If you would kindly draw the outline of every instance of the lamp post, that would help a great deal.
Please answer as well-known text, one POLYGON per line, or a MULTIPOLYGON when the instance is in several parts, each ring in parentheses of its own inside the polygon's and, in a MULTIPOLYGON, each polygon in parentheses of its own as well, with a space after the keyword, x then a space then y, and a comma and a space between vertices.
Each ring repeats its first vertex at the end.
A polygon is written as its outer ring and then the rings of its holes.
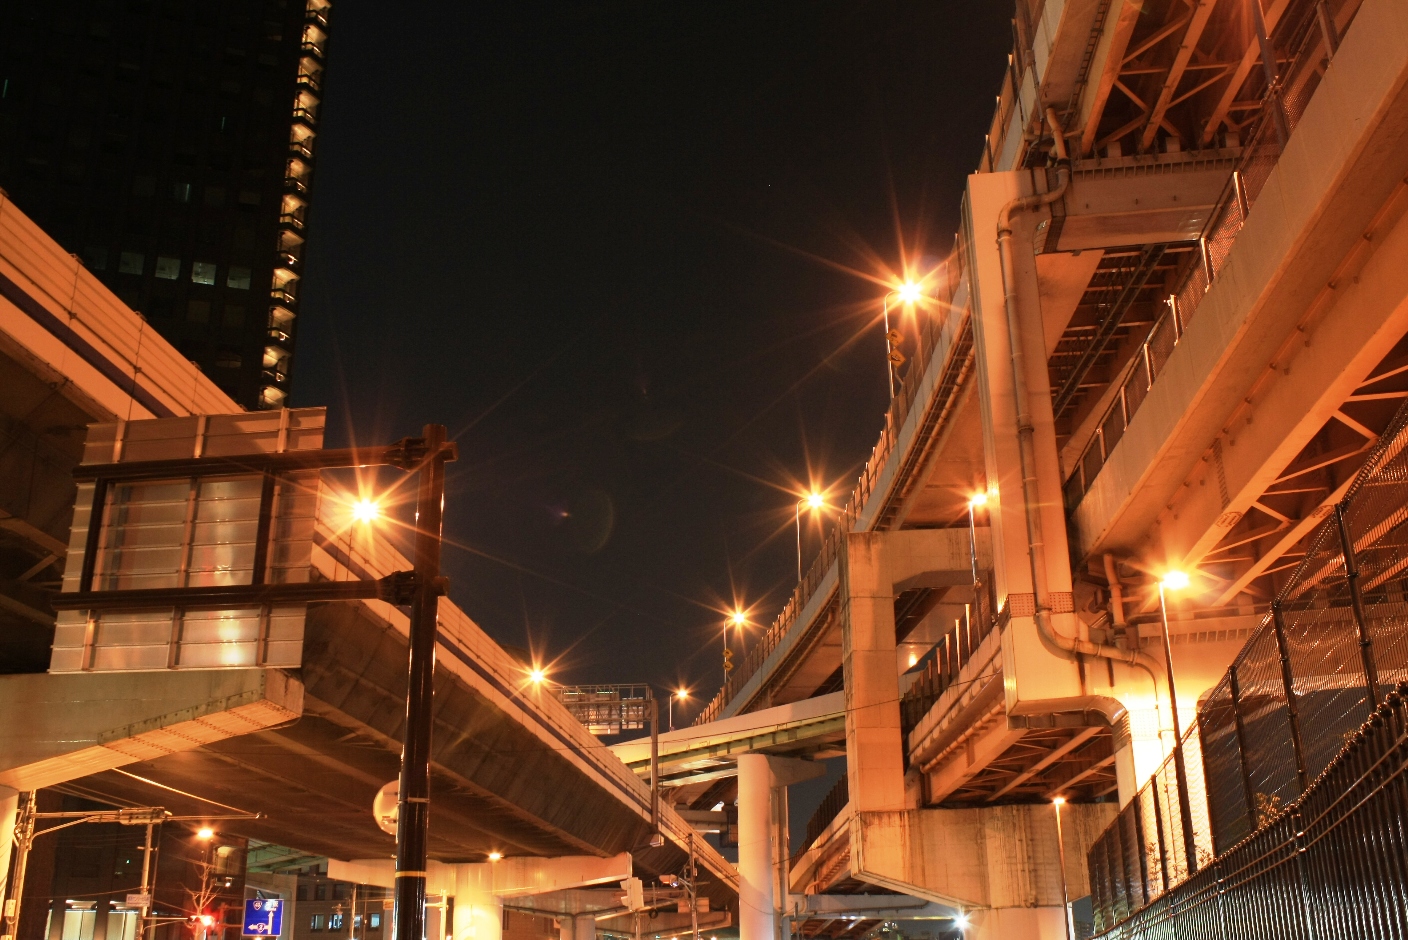
POLYGON ((813 490, 805 496, 798 500, 794 508, 794 518, 796 526, 797 574, 799 585, 802 579, 802 552, 800 532, 800 510, 804 504, 814 511, 824 508, 825 504, 825 498, 823 494, 813 490))
POLYGON ((675 730, 673 722, 673 702, 677 699, 683 703, 689 696, 688 690, 684 688, 679 688, 669 699, 668 715, 669 731, 675 730))
POLYGON ((1190 584, 1188 575, 1180 571, 1170 571, 1158 583, 1163 643, 1166 666, 1166 682, 1170 703, 1170 712, 1174 735, 1173 750, 1183 840, 1188 875, 1197 871, 1196 845, 1188 788, 1186 768, 1181 743, 1181 734, 1172 658, 1170 633, 1166 602, 1166 592, 1170 590, 1182 590, 1190 584))
POLYGON ((979 585, 978 562, 976 548, 976 533, 975 512, 977 508, 987 505, 988 497, 986 492, 980 491, 973 494, 967 502, 970 540, 970 559, 973 597, 973 610, 981 626, 983 622, 979 594, 979 585))
POLYGON ((1058 796, 1052 800, 1055 811, 1061 886, 1063 899, 1063 915, 1067 940, 1074 940, 1073 922, 1065 869, 1066 862, 1065 858, 1061 811, 1066 801, 1063 797, 1058 796))
POLYGON ((723 630, 723 650, 724 684, 726 688, 733 668, 733 658, 729 640, 729 630, 730 626, 736 627, 739 631, 741 637, 743 628, 747 622, 746 614, 741 609, 736 609, 725 622, 723 630))
POLYGON ((912 281, 906 281, 903 285, 888 292, 882 300, 882 306, 887 353, 887 372, 889 396, 893 400, 895 392, 895 369, 905 361, 904 355, 896 347, 900 334, 891 330, 888 313, 891 297, 896 295, 903 304, 911 305, 917 302, 921 295, 921 285, 912 281))

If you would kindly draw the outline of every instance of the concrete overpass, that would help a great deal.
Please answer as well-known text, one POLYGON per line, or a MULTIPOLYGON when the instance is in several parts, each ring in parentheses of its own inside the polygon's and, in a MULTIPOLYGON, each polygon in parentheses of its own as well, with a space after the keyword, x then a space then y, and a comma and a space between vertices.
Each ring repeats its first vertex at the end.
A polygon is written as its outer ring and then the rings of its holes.
MULTIPOLYGON (((924 278, 928 297, 909 312, 912 356, 873 453, 824 548, 775 622, 701 718, 700 733, 748 714, 838 693, 845 697, 847 788, 813 823, 814 842, 786 867, 793 896, 867 890, 899 891, 971 911, 974 937, 1064 937, 1061 897, 1085 894, 1084 847, 1166 756, 1171 741, 1157 583, 1172 568, 1192 574, 1192 590, 1170 600, 1170 630, 1184 727, 1304 552, 1303 538, 1338 497, 1408 390, 1408 241, 1403 241, 1408 169, 1408 23, 1401 3, 1276 0, 1258 7, 1267 42, 1259 42, 1244 3, 1018 1, 1014 53, 978 170, 968 181, 954 255, 924 278), (1064 797, 1066 865, 1060 865, 1052 799, 1064 797)), ((856 925, 807 919, 803 932, 850 936, 856 925)))
MULTIPOLYGON (((0 728, 0 828, 11 829, 18 792, 56 786, 116 805, 161 805, 182 816, 258 814, 258 818, 220 822, 222 831, 344 861, 386 857, 394 843, 372 817, 372 797, 397 776, 405 698, 408 621, 403 610, 377 599, 250 611, 141 612, 96 620, 74 610, 55 615, 50 603, 58 586, 73 590, 87 550, 88 514, 74 514, 76 466, 179 457, 293 452, 322 446, 322 409, 244 413, 11 205, 0 201, 0 350, 12 438, 31 440, 45 472, 5 465, 6 480, 30 479, 27 494, 7 485, 2 521, 6 638, 0 678, 0 714, 23 717, 0 728)), ((620 891, 620 880, 680 870, 692 849, 699 860, 715 927, 729 924, 736 908, 737 873, 669 804, 661 810, 662 845, 652 847, 650 790, 457 606, 445 601, 437 653, 430 857, 465 876, 466 913, 526 893, 571 921, 576 902, 598 911, 596 890, 620 891), (502 883, 469 876, 493 864, 502 883)), ((280 519, 267 554, 270 578, 295 582, 373 579, 411 567, 384 534, 349 528, 346 499, 306 474, 281 484, 280 519)), ((219 499, 178 478, 196 541, 178 563, 161 554, 182 525, 151 524, 122 543, 99 538, 98 576, 225 579, 255 558, 250 500, 239 501, 237 473, 219 499)), ((481 940, 500 922, 491 916, 476 929, 481 940)))

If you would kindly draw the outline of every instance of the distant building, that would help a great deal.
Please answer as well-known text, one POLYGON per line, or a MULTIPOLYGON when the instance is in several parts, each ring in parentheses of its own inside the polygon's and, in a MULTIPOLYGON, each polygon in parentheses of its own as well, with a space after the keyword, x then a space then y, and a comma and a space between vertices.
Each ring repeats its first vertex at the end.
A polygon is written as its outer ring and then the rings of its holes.
POLYGON ((244 407, 280 407, 287 399, 298 309, 298 290, 328 33, 329 0, 242 0, 212 5, 180 0, 134 0, 120 5, 99 0, 77 0, 63 4, 14 4, 0 14, 0 185, 21 209, 244 407))

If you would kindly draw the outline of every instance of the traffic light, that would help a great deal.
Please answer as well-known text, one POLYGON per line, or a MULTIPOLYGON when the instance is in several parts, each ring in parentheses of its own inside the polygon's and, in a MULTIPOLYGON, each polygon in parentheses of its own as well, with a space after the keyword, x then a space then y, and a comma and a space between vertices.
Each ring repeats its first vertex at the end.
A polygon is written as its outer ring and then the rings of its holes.
POLYGON ((732 650, 726 648, 723 653, 723 667, 726 675, 732 671, 733 667, 733 655, 732 650))

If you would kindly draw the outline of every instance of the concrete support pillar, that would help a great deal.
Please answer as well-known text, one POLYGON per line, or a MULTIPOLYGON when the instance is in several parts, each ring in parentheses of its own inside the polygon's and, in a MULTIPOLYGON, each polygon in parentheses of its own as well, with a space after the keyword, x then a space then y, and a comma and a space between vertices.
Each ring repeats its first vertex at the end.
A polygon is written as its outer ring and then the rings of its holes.
POLYGON ((1045 213, 1019 212, 1012 215, 1011 268, 1004 276, 997 231, 1002 208, 1014 198, 1034 192, 1032 175, 1024 171, 976 175, 969 178, 975 291, 974 340, 985 457, 995 587, 999 604, 1006 604, 1010 627, 1004 633, 1004 672, 1008 714, 1084 708, 1090 702, 1075 658, 1044 642, 1034 620, 1032 566, 1017 423, 1018 410, 1013 368, 1013 348, 1005 303, 1007 287, 1013 291, 1032 435, 1034 471, 1046 585, 1053 629, 1069 637, 1082 633, 1069 601, 1072 585, 1060 466, 1050 394, 1048 335, 1060 336, 1057 324, 1044 324, 1032 238, 1045 213))
POLYGON ((8 896, 9 883, 8 879, 13 849, 13 835, 18 815, 18 790, 0 785, 0 902, 8 896))
POLYGON ((850 800, 856 812, 904 810, 903 747, 900 728, 900 693, 896 662, 896 637, 894 615, 894 585, 884 562, 887 533, 866 532, 847 535, 843 557, 843 662, 846 709, 847 762, 850 800))
POLYGON ((774 859, 772 850, 773 834, 771 815, 772 774, 768 757, 761 754, 742 754, 738 762, 738 823, 739 827, 738 866, 740 877, 739 900, 739 918, 740 940, 775 940, 774 859))
POLYGON ((574 920, 574 940, 596 940, 596 923, 592 914, 584 913, 576 916, 574 920))
POLYGON ((970 925, 964 936, 966 940, 1059 940, 1068 940, 1065 917, 1060 907, 1044 907, 1040 908, 1007 908, 969 911, 970 925))
MULTIPOLYGON (((452 940, 502 940, 503 908, 502 901, 492 893, 492 874, 485 865, 456 865, 455 870, 452 940)), ((563 940, 574 940, 570 935, 563 940)))
POLYGON ((573 915, 562 915, 557 918, 559 931, 559 940, 575 940, 575 919, 573 915))

